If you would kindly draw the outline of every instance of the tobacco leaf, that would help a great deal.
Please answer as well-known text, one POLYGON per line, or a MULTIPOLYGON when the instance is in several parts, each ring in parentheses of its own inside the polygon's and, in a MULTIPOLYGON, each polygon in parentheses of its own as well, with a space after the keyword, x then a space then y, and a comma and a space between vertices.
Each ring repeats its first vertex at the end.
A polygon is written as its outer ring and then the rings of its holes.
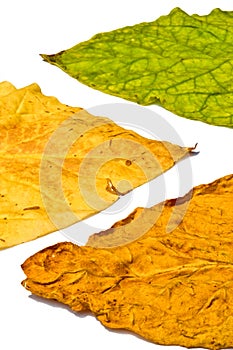
POLYGON ((15 91, 16 89, 11 83, 7 81, 2 81, 4 82, 0 82, 0 98, 9 94, 10 93, 15 91))
POLYGON ((77 107, 70 107, 61 103, 54 97, 43 96, 37 83, 18 90, 8 82, 3 82, 0 86, 0 138, 1 142, 0 155, 0 249, 31 240, 48 233, 68 226, 100 211, 107 208, 125 193, 157 176, 174 165, 174 163, 191 152, 191 148, 184 148, 165 142, 147 139, 130 130, 125 130, 107 118, 96 117, 77 107))
POLYGON ((53 55, 41 55, 45 61, 57 66, 82 83, 106 93, 120 97, 144 105, 157 104, 180 116, 216 125, 233 127, 233 105, 232 76, 233 54, 232 44, 233 26, 233 12, 216 9, 206 16, 189 15, 178 8, 174 8, 169 15, 160 17, 155 21, 122 28, 109 32, 97 34, 88 41, 83 42, 69 49, 53 55))
MULTIPOLYGON (((228 175, 207 185, 201 185, 193 189, 191 199, 187 196, 174 200, 169 200, 164 203, 161 215, 157 218, 158 205, 144 211, 144 221, 154 219, 154 224, 143 236, 128 244, 116 247, 102 248, 87 246, 78 246, 68 242, 58 243, 39 252, 27 259, 22 266, 27 278, 22 283, 24 287, 33 293, 42 297, 56 300, 69 306, 73 310, 78 312, 91 311, 105 327, 132 331, 152 342, 159 344, 214 349, 233 347, 233 236, 232 202, 233 184, 233 175, 228 175), (183 214, 183 207, 188 199, 190 203, 181 224, 168 234, 166 228, 176 206, 183 214)), ((113 240, 117 226, 123 230, 126 223, 126 219, 116 224, 112 235, 113 240)), ((128 217, 128 228, 133 227, 135 213, 128 217)))

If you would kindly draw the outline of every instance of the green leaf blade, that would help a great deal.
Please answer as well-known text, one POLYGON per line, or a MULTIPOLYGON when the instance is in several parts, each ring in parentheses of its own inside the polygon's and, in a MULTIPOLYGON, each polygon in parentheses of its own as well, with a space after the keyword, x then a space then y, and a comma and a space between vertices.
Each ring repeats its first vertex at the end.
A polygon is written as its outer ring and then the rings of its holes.
POLYGON ((79 44, 67 50, 54 55, 42 55, 45 61, 55 65, 77 80, 95 89, 144 105, 157 104, 178 115, 187 118, 221 126, 233 127, 233 12, 226 12, 216 9, 207 16, 189 15, 176 7, 170 14, 149 23, 141 23, 134 26, 122 28, 110 32, 97 34, 88 41, 79 44))

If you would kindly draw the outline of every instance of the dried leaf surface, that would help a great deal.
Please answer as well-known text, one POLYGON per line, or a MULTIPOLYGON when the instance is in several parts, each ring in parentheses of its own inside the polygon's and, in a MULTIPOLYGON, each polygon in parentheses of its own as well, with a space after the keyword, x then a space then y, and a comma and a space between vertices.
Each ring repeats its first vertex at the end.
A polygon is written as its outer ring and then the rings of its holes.
MULTIPOLYGON (((75 311, 91 311, 106 327, 130 330, 155 343, 166 345, 179 345, 189 347, 202 347, 212 349, 229 348, 233 347, 233 221, 232 217, 233 207, 232 195, 233 191, 233 175, 229 175, 210 184, 195 187, 186 214, 181 224, 168 234, 166 228, 175 207, 175 200, 165 202, 162 213, 154 225, 146 234, 132 242, 123 246, 108 248, 99 248, 88 246, 80 247, 71 243, 60 243, 42 250, 26 260, 22 266, 27 278, 22 284, 31 292, 42 297, 56 300, 70 306, 75 311)), ((156 206, 144 211, 145 219, 151 220, 160 208, 156 206)), ((187 195, 176 203, 181 212, 187 200, 187 195)), ((128 218, 128 227, 133 224, 135 215, 140 213, 135 213, 128 218)), ((121 221, 115 227, 125 230, 126 221, 121 221)), ((115 232, 111 233, 113 239, 115 232)))
POLYGON ((0 98, 9 94, 10 93, 15 91, 16 89, 11 83, 7 81, 2 81, 4 82, 0 82, 0 98))
POLYGON ((144 105, 157 104, 181 116, 191 119, 198 120, 211 124, 233 127, 233 109, 232 76, 233 54, 232 44, 233 26, 233 12, 216 9, 206 16, 190 15, 175 7, 167 16, 162 16, 155 21, 122 28, 109 32, 97 34, 89 40, 54 55, 42 55, 44 60, 59 67, 71 76, 83 83, 93 88, 109 94, 118 96, 144 105))
POLYGON ((49 97, 42 94, 38 85, 34 84, 18 90, 8 82, 2 82, 0 86, 0 138, 1 142, 0 155, 0 249, 24 242, 65 227, 107 208, 123 194, 157 176, 174 165, 174 163, 188 154, 192 150, 174 145, 144 138, 132 131, 123 129, 107 118, 93 116, 80 108, 70 107, 61 103, 54 97, 49 97))

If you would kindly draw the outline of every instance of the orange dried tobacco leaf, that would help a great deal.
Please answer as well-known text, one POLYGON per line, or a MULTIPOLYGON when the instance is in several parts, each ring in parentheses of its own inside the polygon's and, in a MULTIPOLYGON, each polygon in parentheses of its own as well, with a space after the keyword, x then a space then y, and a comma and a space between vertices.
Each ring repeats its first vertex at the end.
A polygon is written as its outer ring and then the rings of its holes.
MULTIPOLYGON (((125 245, 108 248, 98 248, 90 246, 80 246, 70 243, 60 243, 42 250, 26 260, 22 266, 27 278, 22 283, 24 287, 33 293, 42 297, 56 300, 69 306, 73 311, 91 311, 102 324, 110 328, 130 330, 152 342, 165 345, 177 345, 189 347, 201 347, 211 349, 229 348, 233 346, 233 223, 232 215, 233 207, 232 195, 233 190, 233 174, 222 178, 208 185, 202 185, 195 188, 183 219, 179 226, 168 234, 166 225, 182 213, 188 197, 165 202, 162 206, 158 205, 146 210, 139 209, 127 219, 118 223, 109 234, 113 240, 118 228, 125 232, 126 225, 130 229, 135 228, 134 221, 143 222, 147 219, 151 221, 155 217, 154 224, 143 236, 125 245)), ((99 242, 97 235, 89 243, 99 242)))
POLYGON ((124 129, 107 118, 96 117, 77 107, 70 107, 59 102, 56 98, 43 95, 37 83, 17 90, 10 82, 2 82, 0 86, 0 138, 1 142, 0 155, 0 249, 8 247, 37 238, 48 233, 68 226, 100 211, 105 209, 117 200, 119 196, 144 183, 154 178, 174 165, 179 160, 190 153, 191 149, 178 146, 169 143, 146 139, 132 131, 124 129))

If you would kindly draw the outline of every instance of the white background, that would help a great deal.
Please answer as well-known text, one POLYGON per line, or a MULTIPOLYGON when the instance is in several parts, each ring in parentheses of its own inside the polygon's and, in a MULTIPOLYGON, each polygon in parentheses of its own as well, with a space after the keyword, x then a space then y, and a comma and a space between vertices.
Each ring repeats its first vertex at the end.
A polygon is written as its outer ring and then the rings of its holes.
MULTIPOLYGON (((223 10, 233 10, 233 1, 227 0, 195 0, 173 1, 169 0, 155 1, 146 0, 140 1, 112 1, 106 0, 90 1, 28 0, 8 0, 0 3, 0 81, 7 80, 19 88, 34 82, 39 84, 44 94, 56 96, 63 103, 90 109, 95 106, 114 103, 128 103, 120 99, 91 89, 74 80, 57 68, 42 61, 40 53, 53 54, 88 39, 95 34, 146 21, 153 21, 161 15, 168 14, 173 8, 178 6, 188 13, 207 14, 217 6, 223 10)), ((19 284, 25 278, 20 266, 26 258, 44 247, 68 239, 60 231, 37 240, 14 247, 0 252, 0 349, 11 350, 17 348, 26 350, 49 349, 88 349, 115 350, 120 348, 149 350, 161 347, 124 332, 115 332, 107 330, 92 316, 78 316, 56 303, 44 302, 33 297, 19 284)), ((165 110, 156 106, 148 106, 147 108, 157 113, 175 129, 185 145, 192 146, 197 142, 199 154, 191 159, 191 181, 187 178, 187 187, 212 181, 217 178, 233 172, 232 156, 233 142, 233 130, 221 127, 216 127, 180 118, 165 110)), ((166 197, 170 198, 180 193, 175 178, 175 168, 165 175, 166 183, 166 197)), ((132 206, 116 216, 112 215, 107 225, 132 210, 132 206)), ((141 194, 136 194, 131 206, 140 204, 141 194)), ((101 224, 101 215, 93 219, 101 224)), ((145 119, 145 128, 150 128, 147 123, 145 119)), ((75 231, 81 230, 78 225, 75 231)), ((135 129, 138 124, 135 119, 135 129)))

